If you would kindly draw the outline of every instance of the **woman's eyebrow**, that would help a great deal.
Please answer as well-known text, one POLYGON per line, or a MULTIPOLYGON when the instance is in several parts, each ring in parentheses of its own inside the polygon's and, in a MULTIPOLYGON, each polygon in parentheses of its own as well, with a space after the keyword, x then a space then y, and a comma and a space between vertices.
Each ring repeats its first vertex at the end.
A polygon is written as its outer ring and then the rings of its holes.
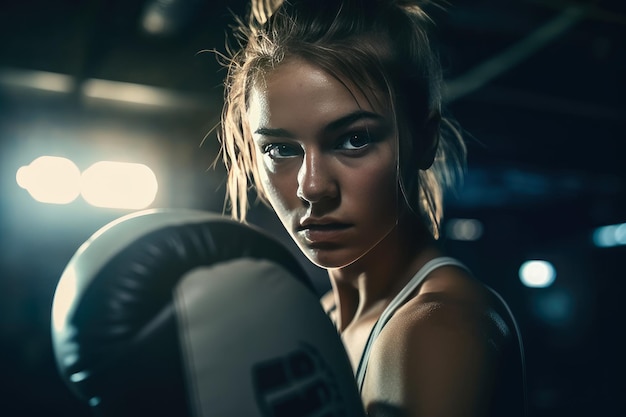
POLYGON ((345 127, 357 121, 365 119, 373 120, 378 121, 384 121, 384 117, 380 114, 368 111, 362 110, 357 110, 331 122, 327 125, 323 129, 326 133, 335 131, 345 127))
POLYGON ((284 138, 288 138, 292 139, 296 136, 284 129, 280 128, 266 128, 262 127, 257 129, 254 133, 257 134, 270 137, 284 138))
MULTIPOLYGON (((330 122, 322 129, 326 133, 332 132, 348 126, 353 123, 360 120, 367 119, 379 121, 383 121, 385 119, 382 115, 368 111, 362 110, 358 110, 348 114, 330 122)), ((256 129, 254 133, 260 135, 271 137, 294 139, 295 135, 287 130, 282 128, 271 128, 261 127, 256 129)))

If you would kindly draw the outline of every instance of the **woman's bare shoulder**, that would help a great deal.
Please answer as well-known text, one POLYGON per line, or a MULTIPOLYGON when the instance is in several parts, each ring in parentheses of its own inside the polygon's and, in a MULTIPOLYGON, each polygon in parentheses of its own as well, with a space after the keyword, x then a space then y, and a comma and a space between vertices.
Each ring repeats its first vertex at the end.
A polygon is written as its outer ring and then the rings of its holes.
POLYGON ((449 415, 455 415, 465 407, 467 411, 483 409, 497 366, 500 350, 509 334, 509 329, 500 315, 489 290, 460 269, 445 267, 434 272, 423 285, 418 294, 401 307, 386 325, 373 346, 368 369, 366 394, 374 401, 408 405, 407 402, 412 403, 411 410, 418 402, 421 411, 450 410, 449 415), (445 401, 450 398, 460 399, 455 405, 445 401))
POLYGON ((507 318, 503 317, 500 302, 484 284, 470 276, 468 272, 460 268, 451 266, 437 269, 427 278, 416 295, 398 310, 393 320, 389 322, 390 333, 400 332, 411 334, 417 333, 419 340, 423 340, 423 333, 447 331, 453 331, 457 337, 483 337, 496 347, 509 337, 511 329, 507 325, 507 318))

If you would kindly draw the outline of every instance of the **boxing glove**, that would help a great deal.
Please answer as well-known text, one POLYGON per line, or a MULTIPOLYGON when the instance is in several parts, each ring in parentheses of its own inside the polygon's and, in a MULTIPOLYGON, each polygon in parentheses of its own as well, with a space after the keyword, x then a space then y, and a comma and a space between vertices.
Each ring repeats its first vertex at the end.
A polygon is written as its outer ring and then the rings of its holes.
POLYGON ((99 230, 81 246, 69 262, 58 283, 52 306, 52 338, 55 357, 61 377, 78 398, 92 406, 96 415, 116 417, 133 416, 186 416, 195 417, 224 416, 363 416, 360 398, 348 359, 339 336, 321 307, 312 286, 300 265, 288 250, 264 232, 212 213, 181 210, 148 210, 122 217, 99 230))

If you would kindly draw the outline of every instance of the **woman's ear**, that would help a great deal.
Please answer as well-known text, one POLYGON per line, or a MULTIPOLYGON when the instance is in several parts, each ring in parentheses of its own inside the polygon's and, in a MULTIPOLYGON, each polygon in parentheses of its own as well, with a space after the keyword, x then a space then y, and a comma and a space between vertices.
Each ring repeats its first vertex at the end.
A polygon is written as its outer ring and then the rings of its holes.
POLYGON ((419 133, 421 137, 419 138, 418 161, 418 169, 425 170, 431 167, 434 161, 437 151, 439 145, 440 133, 441 116, 439 112, 432 112, 429 116, 419 133))

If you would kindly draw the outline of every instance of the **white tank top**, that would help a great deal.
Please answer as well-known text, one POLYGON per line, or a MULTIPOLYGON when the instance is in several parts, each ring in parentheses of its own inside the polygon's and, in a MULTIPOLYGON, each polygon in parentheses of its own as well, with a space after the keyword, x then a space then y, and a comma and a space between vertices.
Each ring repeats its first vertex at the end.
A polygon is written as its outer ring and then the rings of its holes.
POLYGON ((356 379, 360 393, 362 390, 371 349, 379 334, 398 308, 402 306, 432 271, 443 266, 456 266, 469 271, 467 267, 459 261, 453 258, 447 257, 439 257, 431 260, 424 265, 395 297, 385 309, 375 324, 371 331, 362 354, 356 373, 356 379))

